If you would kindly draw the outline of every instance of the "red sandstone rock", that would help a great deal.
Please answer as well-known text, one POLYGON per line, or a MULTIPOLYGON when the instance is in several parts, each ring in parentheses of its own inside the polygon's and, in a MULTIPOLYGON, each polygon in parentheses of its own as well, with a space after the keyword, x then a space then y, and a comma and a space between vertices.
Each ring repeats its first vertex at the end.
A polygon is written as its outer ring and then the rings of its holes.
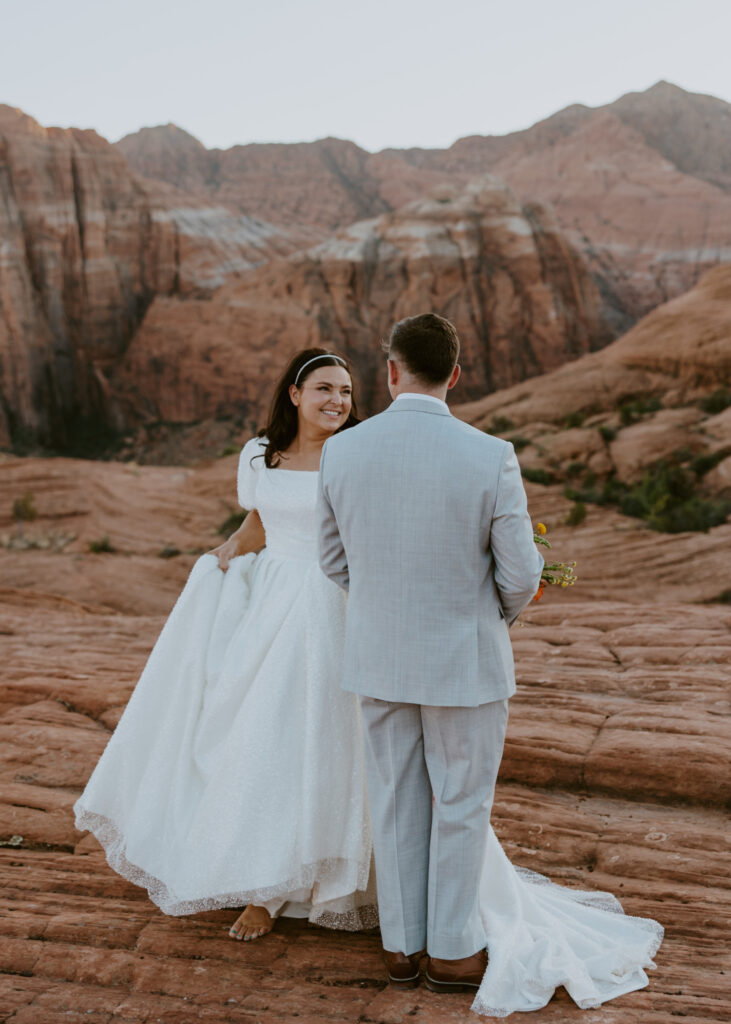
POLYGON ((212 290, 239 272, 274 255, 282 255, 320 236, 309 231, 289 231, 203 203, 168 186, 139 182, 120 153, 93 131, 46 129, 16 109, 0 105, 0 234, 3 239, 2 272, 0 276, 0 359, 4 368, 0 385, 0 446, 37 440, 59 448, 83 426, 110 420, 102 368, 123 352, 155 294, 201 294, 212 290))
POLYGON ((489 171, 506 181, 524 200, 554 203, 561 227, 589 260, 593 271, 603 282, 607 306, 616 319, 616 334, 658 304, 693 286, 702 272, 729 257, 731 155, 730 104, 661 82, 642 93, 627 94, 614 103, 594 110, 575 104, 526 130, 503 136, 461 138, 447 150, 391 149, 371 155, 349 142, 332 139, 294 145, 253 145, 207 151, 191 136, 172 125, 139 131, 117 143, 138 173, 163 179, 240 212, 254 213, 276 223, 305 222, 331 230, 399 206, 442 183, 462 184, 489 171))
MULTIPOLYGON (((22 834, 21 848, 0 848, 0 1015, 15 1024, 58 1024, 62 1021, 135 1022, 312 1024, 316 1021, 432 1024, 468 1020, 470 996, 437 997, 422 988, 399 994, 385 987, 376 934, 343 935, 284 920, 268 938, 242 947, 225 936, 233 910, 168 919, 136 888, 111 872, 94 838, 73 832, 71 808, 115 723, 194 555, 158 558, 163 539, 191 549, 215 543, 217 525, 232 503, 234 456, 190 469, 6 458, 0 466, 10 496, 32 490, 39 517, 24 528, 37 536, 73 525, 77 536, 62 549, 0 549, 0 653, 4 684, 0 709, 0 842, 22 834), (93 555, 87 543, 103 532, 115 542, 118 554, 93 555)), ((579 556, 582 580, 573 591, 548 594, 524 613, 525 627, 513 630, 518 682, 492 821, 511 860, 573 887, 610 889, 631 913, 657 917, 668 929, 649 988, 589 1014, 600 1024, 663 1024, 677 1018, 714 1024, 725 1015, 724 932, 729 919, 723 803, 729 756, 719 727, 726 707, 731 614, 723 605, 698 604, 726 585, 722 559, 731 541, 731 526, 668 540, 606 509, 592 508, 583 526, 573 529, 559 524, 568 503, 557 488, 528 485, 531 514, 548 522, 555 552, 579 556), (678 563, 686 567, 691 584, 678 579, 678 563)), ((537 1024, 589 1019, 560 994, 535 1017, 537 1024)), ((0 506, 0 535, 15 530, 8 500, 0 506)))
POLYGON ((600 299, 580 257, 565 242, 550 216, 538 208, 523 209, 507 189, 489 179, 460 191, 445 189, 376 220, 360 222, 314 249, 259 268, 219 291, 211 301, 194 303, 158 298, 110 380, 122 403, 125 419, 191 421, 235 413, 255 425, 264 416, 272 384, 289 354, 306 345, 325 345, 350 355, 358 372, 362 406, 367 413, 379 409, 387 400, 380 340, 398 318, 431 309, 455 321, 462 341, 463 396, 477 395, 546 370, 602 344, 607 337, 599 316, 600 299))
MULTIPOLYGON (((354 221, 386 212, 391 207, 379 194, 379 181, 368 172, 370 154, 350 141, 328 138, 312 143, 288 144, 255 144, 235 146, 227 150, 206 150, 197 139, 173 125, 144 129, 126 136, 116 144, 136 172, 149 178, 165 181, 243 214, 258 216, 274 223, 286 225, 292 222, 316 226, 330 232, 354 221)), ((404 202, 421 193, 420 189, 405 197, 404 202)))
MULTIPOLYGON (((685 461, 693 455, 731 452, 731 416, 729 410, 713 415, 702 408, 710 393, 731 385, 731 264, 711 270, 692 291, 654 310, 621 338, 599 352, 589 354, 555 371, 476 402, 455 407, 456 414, 486 430, 496 423, 504 436, 524 438, 520 459, 524 466, 542 467, 565 477, 572 463, 595 470, 602 478, 613 472, 624 481, 635 481, 648 465, 686 452, 685 461), (575 417, 584 421, 582 427, 567 427, 575 417), (629 424, 622 418, 622 409, 629 412, 629 424), (657 408, 642 405, 653 399, 657 408)), ((703 478, 702 486, 710 493, 726 494, 730 488, 725 460, 703 478)))

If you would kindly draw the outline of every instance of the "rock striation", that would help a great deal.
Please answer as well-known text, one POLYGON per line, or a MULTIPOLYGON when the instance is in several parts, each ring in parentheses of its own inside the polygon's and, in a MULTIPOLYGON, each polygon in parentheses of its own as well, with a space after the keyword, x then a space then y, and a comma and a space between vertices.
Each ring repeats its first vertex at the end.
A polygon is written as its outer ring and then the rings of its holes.
POLYGON ((0 446, 39 442, 57 449, 103 424, 112 425, 103 369, 123 353, 155 295, 205 295, 239 272, 275 255, 283 255, 321 236, 307 229, 289 232, 252 218, 234 217, 226 209, 209 205, 170 186, 138 181, 121 154, 93 131, 46 129, 14 107, 0 106, 0 307, 0 446))
MULTIPOLYGON (((239 145, 226 150, 208 150, 195 138, 174 124, 140 130, 121 139, 116 145, 136 172, 145 177, 167 182, 240 213, 260 217, 277 224, 301 223, 315 226, 329 233, 354 221, 387 212, 392 206, 380 192, 380 177, 369 170, 370 154, 350 141, 328 138, 312 143, 239 145)), ((418 192, 407 195, 406 199, 412 199, 418 192)))
POLYGON ((565 241, 553 218, 541 206, 523 206, 501 183, 488 178, 459 190, 447 187, 382 217, 356 223, 313 249, 256 268, 220 290, 211 300, 195 302, 158 297, 124 355, 109 376, 129 423, 160 420, 186 422, 233 414, 254 426, 264 415, 273 384, 290 353, 307 345, 324 345, 350 356, 356 368, 363 411, 373 413, 387 402, 380 340, 398 318, 430 310, 446 315, 457 325, 462 340, 463 396, 476 396, 541 373, 602 345, 609 337, 600 317, 600 296, 579 255, 565 241))
POLYGON ((538 201, 554 205, 559 224, 587 259, 604 292, 606 312, 613 317, 616 336, 652 308, 694 285, 705 270, 731 257, 728 226, 731 222, 731 105, 713 97, 689 93, 664 81, 643 92, 627 94, 611 104, 594 109, 575 104, 523 131, 501 136, 474 136, 461 139, 447 150, 391 149, 372 155, 349 142, 332 139, 294 145, 253 145, 207 151, 199 142, 173 125, 141 130, 117 144, 138 173, 171 182, 236 210, 279 223, 306 222, 331 231, 353 221, 394 209, 444 183, 459 185, 488 172, 505 181, 525 202, 538 201))
MULTIPOLYGON (((234 910, 167 919, 133 886, 113 874, 93 838, 75 832, 71 808, 117 721, 156 636, 196 554, 217 542, 217 528, 235 502, 235 455, 193 468, 149 467, 63 459, 4 459, 1 469, 9 498, 32 493, 37 518, 23 525, 23 548, 8 499, 0 505, 0 651, 4 684, 0 701, 0 845, 0 868, 3 935, 0 941, 0 1017, 14 1024, 58 1024, 62 1020, 142 1022, 308 1024, 318 1021, 434 1024, 468 1019, 471 997, 392 992, 385 986, 377 933, 346 935, 286 920, 261 942, 239 945, 225 936, 234 910), (88 544, 105 536, 112 550, 92 554, 88 544)), ((678 537, 671 547, 633 521, 597 507, 576 529, 558 525, 565 503, 559 488, 527 484, 532 516, 548 521, 556 552, 581 558, 581 582, 572 592, 548 592, 513 631, 518 681, 493 813, 495 828, 511 860, 571 887, 613 890, 630 914, 656 917, 667 929, 648 988, 588 1014, 600 1024, 663 1024, 677 1018, 713 1024, 726 1016, 725 934, 731 905, 724 859, 729 768, 723 725, 728 710, 727 667, 731 644, 731 610, 721 603, 704 603, 728 582, 720 558, 731 542, 731 527, 678 537), (699 589, 693 590, 677 571, 680 563, 699 589)), ((586 1017, 561 992, 536 1018, 537 1024, 557 1024, 586 1017)))
POLYGON ((523 465, 575 484, 584 472, 600 479, 611 477, 628 483, 639 480, 647 467, 662 460, 691 465, 708 493, 731 498, 731 264, 710 270, 691 291, 655 309, 626 334, 601 351, 587 355, 544 376, 455 409, 456 414, 478 426, 517 440, 523 465))

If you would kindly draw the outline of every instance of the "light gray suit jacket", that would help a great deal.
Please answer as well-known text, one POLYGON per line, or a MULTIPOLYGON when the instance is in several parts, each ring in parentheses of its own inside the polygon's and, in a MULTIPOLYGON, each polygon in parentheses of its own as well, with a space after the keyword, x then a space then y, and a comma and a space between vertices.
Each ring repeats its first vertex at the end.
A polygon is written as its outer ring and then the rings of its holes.
POLYGON ((485 434, 450 415, 446 408, 428 400, 405 398, 395 402, 384 412, 326 441, 321 457, 318 498, 320 563, 324 573, 349 592, 342 687, 351 692, 391 701, 442 706, 475 706, 508 697, 515 691, 514 666, 508 628, 537 591, 543 560, 536 548, 518 461, 510 443, 485 434))

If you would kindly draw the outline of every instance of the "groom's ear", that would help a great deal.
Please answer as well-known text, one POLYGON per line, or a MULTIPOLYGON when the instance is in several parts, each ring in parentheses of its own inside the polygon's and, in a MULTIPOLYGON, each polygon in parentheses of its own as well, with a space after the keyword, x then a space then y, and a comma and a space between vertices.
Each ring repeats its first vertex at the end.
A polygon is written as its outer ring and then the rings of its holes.
POLYGON ((455 386, 459 379, 461 375, 461 368, 459 364, 456 364, 449 379, 447 387, 449 391, 455 386))
POLYGON ((389 358, 387 361, 389 383, 393 386, 398 385, 400 376, 399 372, 399 368, 396 362, 389 358))

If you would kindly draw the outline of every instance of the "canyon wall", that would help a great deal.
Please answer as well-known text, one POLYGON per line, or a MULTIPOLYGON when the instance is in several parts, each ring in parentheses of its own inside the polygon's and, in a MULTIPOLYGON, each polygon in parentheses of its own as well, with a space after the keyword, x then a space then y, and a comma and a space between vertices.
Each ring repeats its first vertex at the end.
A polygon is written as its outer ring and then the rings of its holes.
POLYGON ((615 102, 595 109, 575 104, 525 130, 502 136, 470 136, 444 150, 390 149, 373 155, 345 140, 327 139, 294 145, 255 144, 208 151, 191 136, 172 126, 143 129, 117 144, 138 173, 174 183, 235 210, 284 224, 300 220, 330 231, 356 220, 396 208, 443 183, 461 185, 488 172, 503 180, 525 201, 551 203, 566 235, 585 256, 603 294, 605 309, 617 335, 654 307, 693 286, 705 270, 731 258, 731 105, 714 97, 692 94, 663 81, 642 93, 627 94, 615 102))
POLYGON ((0 443, 5 446, 33 441, 60 448, 88 430, 112 426, 103 370, 124 352, 156 294, 206 295, 243 270, 322 236, 308 228, 293 233, 253 218, 235 217, 226 208, 209 206, 169 185, 139 181, 118 151, 92 131, 45 128, 16 109, 0 105, 0 443))
POLYGON ((247 272, 206 301, 157 298, 126 353, 110 374, 110 384, 128 422, 163 420, 185 422, 236 414, 254 427, 264 416, 274 382, 293 351, 306 346, 322 345, 347 354, 356 368, 362 410, 370 415, 386 404, 384 357, 380 343, 396 320, 431 309, 453 320, 464 345, 460 358, 465 374, 459 392, 469 399, 544 372, 603 345, 609 338, 600 316, 600 298, 581 257, 568 245, 552 217, 539 206, 523 207, 503 184, 489 179, 462 189, 447 187, 387 215, 353 224, 319 246, 247 272))

